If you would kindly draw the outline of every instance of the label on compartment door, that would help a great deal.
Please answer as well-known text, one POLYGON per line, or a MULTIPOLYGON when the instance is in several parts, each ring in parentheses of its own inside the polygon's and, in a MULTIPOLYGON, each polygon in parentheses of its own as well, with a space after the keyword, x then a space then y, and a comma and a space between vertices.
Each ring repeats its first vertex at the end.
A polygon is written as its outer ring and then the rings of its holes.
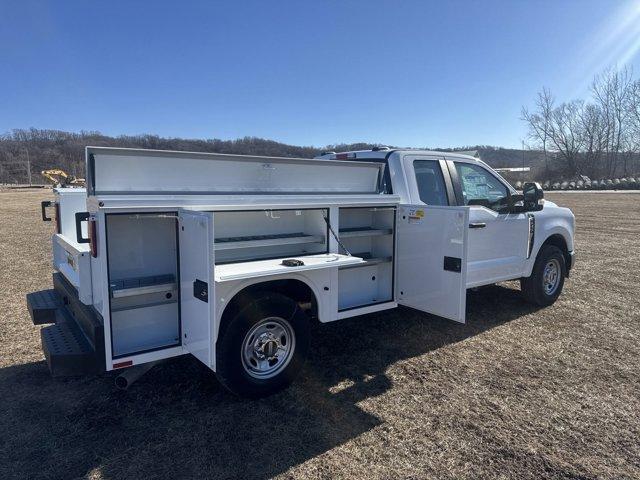
POLYGON ((71 268, 75 271, 77 271, 77 268, 75 260, 72 254, 66 252, 67 254, 67 264, 71 266, 71 268))
POLYGON ((418 224, 422 223, 422 221, 425 215, 425 210, 421 208, 410 208, 407 213, 408 219, 408 223, 411 224, 418 224))

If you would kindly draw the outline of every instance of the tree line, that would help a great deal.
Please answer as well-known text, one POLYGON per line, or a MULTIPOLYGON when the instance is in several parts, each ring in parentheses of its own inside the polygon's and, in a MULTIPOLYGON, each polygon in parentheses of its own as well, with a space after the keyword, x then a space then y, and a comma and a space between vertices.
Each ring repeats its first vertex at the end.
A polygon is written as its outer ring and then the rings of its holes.
MULTIPOLYGON (((486 146, 468 146, 443 151, 477 150, 481 159, 495 167, 531 166, 532 172, 529 179, 546 180, 572 180, 581 175, 596 179, 635 176, 640 175, 640 79, 635 79, 631 70, 609 70, 594 78, 589 90, 589 98, 558 102, 549 88, 543 88, 538 94, 532 108, 522 107, 521 118, 527 123, 531 149, 525 151, 486 146)), ((96 131, 69 132, 57 130, 29 128, 13 130, 0 136, 0 183, 41 183, 45 180, 39 175, 40 171, 53 168, 62 169, 76 177, 84 177, 84 150, 87 145, 208 152, 237 154, 311 158, 325 151, 365 150, 377 145, 369 143, 335 144, 324 147, 296 146, 254 137, 246 137, 235 140, 168 138, 150 134, 134 135, 108 136, 96 131)))
POLYGON ((559 102, 548 88, 543 88, 537 95, 533 108, 523 107, 521 117, 528 127, 528 133, 534 147, 543 152, 545 178, 569 178, 582 175, 592 178, 611 178, 631 176, 640 172, 640 79, 635 79, 630 69, 609 69, 594 78, 590 86, 588 98, 559 102))
MULTIPOLYGON (((379 145, 370 143, 334 144, 323 148, 290 145, 270 140, 252 137, 247 137, 235 140, 166 138, 155 135, 126 135, 113 137, 94 131, 71 132, 30 128, 13 130, 0 136, 0 183, 21 184, 28 183, 30 170, 33 183, 42 183, 46 181, 38 174, 44 169, 61 169, 76 177, 84 177, 85 148, 87 145, 205 152, 307 158, 312 158, 325 151, 367 150, 379 145)), ((477 150, 481 158, 494 167, 508 167, 522 165, 522 151, 481 145, 460 147, 456 149, 445 149, 441 151, 470 150, 477 150)), ((527 152, 527 162, 539 163, 537 152, 527 152)))
POLYGON ((296 146, 259 138, 249 137, 233 140, 167 138, 149 134, 137 135, 108 136, 95 131, 83 131, 78 133, 55 130, 29 128, 13 130, 0 136, 0 183, 27 183, 30 171, 33 183, 41 183, 45 181, 40 175, 40 171, 48 169, 61 169, 76 177, 84 177, 85 159, 85 146, 102 146, 220 153, 308 158, 312 158, 325 150, 339 151, 372 148, 375 144, 362 143, 329 145, 323 149, 315 147, 296 146))

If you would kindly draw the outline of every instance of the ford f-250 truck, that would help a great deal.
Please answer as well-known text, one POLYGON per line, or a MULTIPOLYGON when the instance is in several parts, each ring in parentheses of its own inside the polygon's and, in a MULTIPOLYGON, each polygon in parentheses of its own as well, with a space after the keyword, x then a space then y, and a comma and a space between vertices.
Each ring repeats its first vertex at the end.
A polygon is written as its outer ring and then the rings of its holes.
POLYGON ((28 305, 34 324, 48 324, 41 329, 42 347, 53 376, 90 374, 121 369, 120 386, 126 386, 157 361, 189 353, 209 367, 229 390, 243 396, 260 397, 286 387, 296 375, 307 356, 310 339, 309 321, 327 322, 403 306, 464 323, 467 289, 519 278, 524 299, 544 307, 557 300, 574 263, 574 217, 571 211, 544 200, 540 186, 528 182, 520 195, 500 175, 478 159, 452 153, 381 148, 368 151, 328 153, 314 159, 301 159, 86 147, 87 189, 55 189, 55 200, 42 203, 43 220, 55 218, 56 232, 53 236, 53 289, 27 294, 28 305))

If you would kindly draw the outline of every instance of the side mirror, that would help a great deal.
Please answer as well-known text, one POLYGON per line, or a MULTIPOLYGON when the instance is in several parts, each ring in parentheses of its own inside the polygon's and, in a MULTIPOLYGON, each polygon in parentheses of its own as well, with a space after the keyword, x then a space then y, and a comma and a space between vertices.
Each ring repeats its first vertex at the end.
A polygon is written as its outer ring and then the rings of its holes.
POLYGON ((526 211, 539 211, 543 209, 543 203, 544 193, 539 183, 535 182, 526 182, 523 187, 524 206, 526 211))

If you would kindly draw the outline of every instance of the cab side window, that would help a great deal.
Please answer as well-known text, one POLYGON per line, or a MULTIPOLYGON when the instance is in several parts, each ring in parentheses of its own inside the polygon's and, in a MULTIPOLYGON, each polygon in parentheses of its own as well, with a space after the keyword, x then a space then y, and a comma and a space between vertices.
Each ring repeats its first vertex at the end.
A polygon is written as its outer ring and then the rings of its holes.
POLYGON ((475 164, 455 162, 456 168, 461 185, 465 205, 482 205, 498 211, 500 205, 504 205, 504 200, 509 196, 509 189, 487 170, 479 165, 475 164))
POLYGON ((428 205, 433 205, 448 206, 448 200, 443 177, 439 162, 435 160, 415 160, 413 163, 419 196, 422 202, 428 205))

